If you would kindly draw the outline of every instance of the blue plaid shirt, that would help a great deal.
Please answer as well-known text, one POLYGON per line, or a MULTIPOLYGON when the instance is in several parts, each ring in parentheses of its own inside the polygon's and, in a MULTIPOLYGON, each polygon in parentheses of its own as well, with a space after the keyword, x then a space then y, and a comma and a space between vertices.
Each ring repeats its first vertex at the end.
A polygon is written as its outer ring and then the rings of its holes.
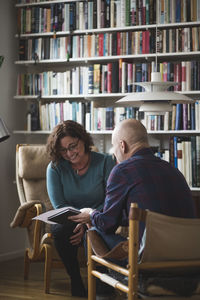
MULTIPOLYGON (((180 217, 194 217, 194 207, 191 192, 182 173, 167 162, 155 156, 149 147, 144 149, 140 150, 127 160, 115 166, 111 172, 107 184, 107 189, 104 207, 102 212, 95 210, 91 216, 92 225, 105 233, 114 233, 119 225, 128 225, 129 208, 132 202, 136 202, 141 209, 148 209, 153 211, 171 216, 180 217)), ((140 238, 144 229, 144 225, 140 224, 140 238)))

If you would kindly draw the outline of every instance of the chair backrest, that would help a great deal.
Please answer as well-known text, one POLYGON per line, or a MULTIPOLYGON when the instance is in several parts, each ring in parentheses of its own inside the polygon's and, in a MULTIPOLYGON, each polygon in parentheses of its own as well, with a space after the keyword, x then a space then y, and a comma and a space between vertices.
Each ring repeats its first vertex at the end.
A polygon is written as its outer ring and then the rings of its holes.
POLYGON ((169 261, 190 260, 196 260, 200 259, 200 219, 180 218, 172 217, 157 213, 149 211, 147 211, 146 222, 146 228, 143 236, 142 243, 141 247, 139 252, 142 253, 141 262, 169 261))
MULTIPOLYGON (((43 211, 46 211, 52 209, 52 206, 48 196, 46 185, 46 170, 49 160, 46 151, 45 145, 40 144, 40 145, 21 144, 16 146, 16 177, 17 189, 19 198, 21 205, 29 202, 36 201, 41 203, 43 207, 43 211)), ((33 243, 33 236, 34 224, 29 224, 31 225, 27 228, 30 245, 34 244, 33 243)), ((41 235, 49 231, 49 224, 42 224, 42 228, 41 235)))
POLYGON ((45 145, 18 145, 16 153, 16 176, 17 186, 19 197, 21 204, 31 201, 36 200, 41 201, 47 210, 52 209, 47 192, 46 185, 46 170, 49 160, 46 152, 45 145))

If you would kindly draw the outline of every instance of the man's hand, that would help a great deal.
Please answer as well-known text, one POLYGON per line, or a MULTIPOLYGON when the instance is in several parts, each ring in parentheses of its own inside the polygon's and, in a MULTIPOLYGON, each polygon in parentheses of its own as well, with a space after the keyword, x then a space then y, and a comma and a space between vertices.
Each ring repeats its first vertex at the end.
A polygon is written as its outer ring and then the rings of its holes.
POLYGON ((91 212, 94 210, 90 208, 84 208, 80 210, 81 212, 80 214, 68 217, 68 219, 69 219, 75 222, 85 224, 91 224, 90 217, 90 212, 91 212))
POLYGON ((70 241, 72 245, 79 245, 82 240, 83 234, 84 236, 85 229, 83 225, 81 224, 77 224, 77 225, 73 231, 74 233, 75 234, 70 237, 70 241))

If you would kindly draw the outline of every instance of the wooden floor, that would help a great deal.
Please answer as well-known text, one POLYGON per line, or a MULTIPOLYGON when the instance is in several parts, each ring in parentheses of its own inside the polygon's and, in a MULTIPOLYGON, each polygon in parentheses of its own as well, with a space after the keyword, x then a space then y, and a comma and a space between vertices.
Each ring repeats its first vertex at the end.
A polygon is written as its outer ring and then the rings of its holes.
MULTIPOLYGON (((45 299, 60 300, 64 299, 67 300, 79 300, 84 298, 71 297, 70 288, 70 283, 67 275, 64 269, 53 270, 52 274, 50 294, 45 294, 44 291, 43 281, 44 265, 41 263, 32 263, 30 267, 30 273, 28 281, 23 279, 23 258, 17 259, 5 262, 0 262, 0 299, 5 300, 14 300, 23 299, 27 300, 31 299, 35 299, 39 300, 42 299, 47 300, 45 299)), ((86 286, 86 275, 83 274, 85 284, 86 286)))

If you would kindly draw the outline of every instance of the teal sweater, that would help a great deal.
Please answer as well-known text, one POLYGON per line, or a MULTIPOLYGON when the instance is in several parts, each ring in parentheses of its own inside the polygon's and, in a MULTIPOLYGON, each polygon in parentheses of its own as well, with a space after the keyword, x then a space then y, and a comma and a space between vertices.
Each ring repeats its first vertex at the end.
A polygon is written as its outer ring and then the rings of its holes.
POLYGON ((89 207, 99 209, 103 207, 105 197, 106 183, 111 170, 116 163, 110 155, 95 152, 91 152, 91 160, 90 165, 87 171, 84 175, 78 175, 72 168, 70 164, 67 160, 61 159, 57 166, 53 166, 52 162, 50 162, 47 168, 47 189, 50 200, 54 209, 59 208, 67 206, 72 206, 79 209, 86 207, 89 207))

